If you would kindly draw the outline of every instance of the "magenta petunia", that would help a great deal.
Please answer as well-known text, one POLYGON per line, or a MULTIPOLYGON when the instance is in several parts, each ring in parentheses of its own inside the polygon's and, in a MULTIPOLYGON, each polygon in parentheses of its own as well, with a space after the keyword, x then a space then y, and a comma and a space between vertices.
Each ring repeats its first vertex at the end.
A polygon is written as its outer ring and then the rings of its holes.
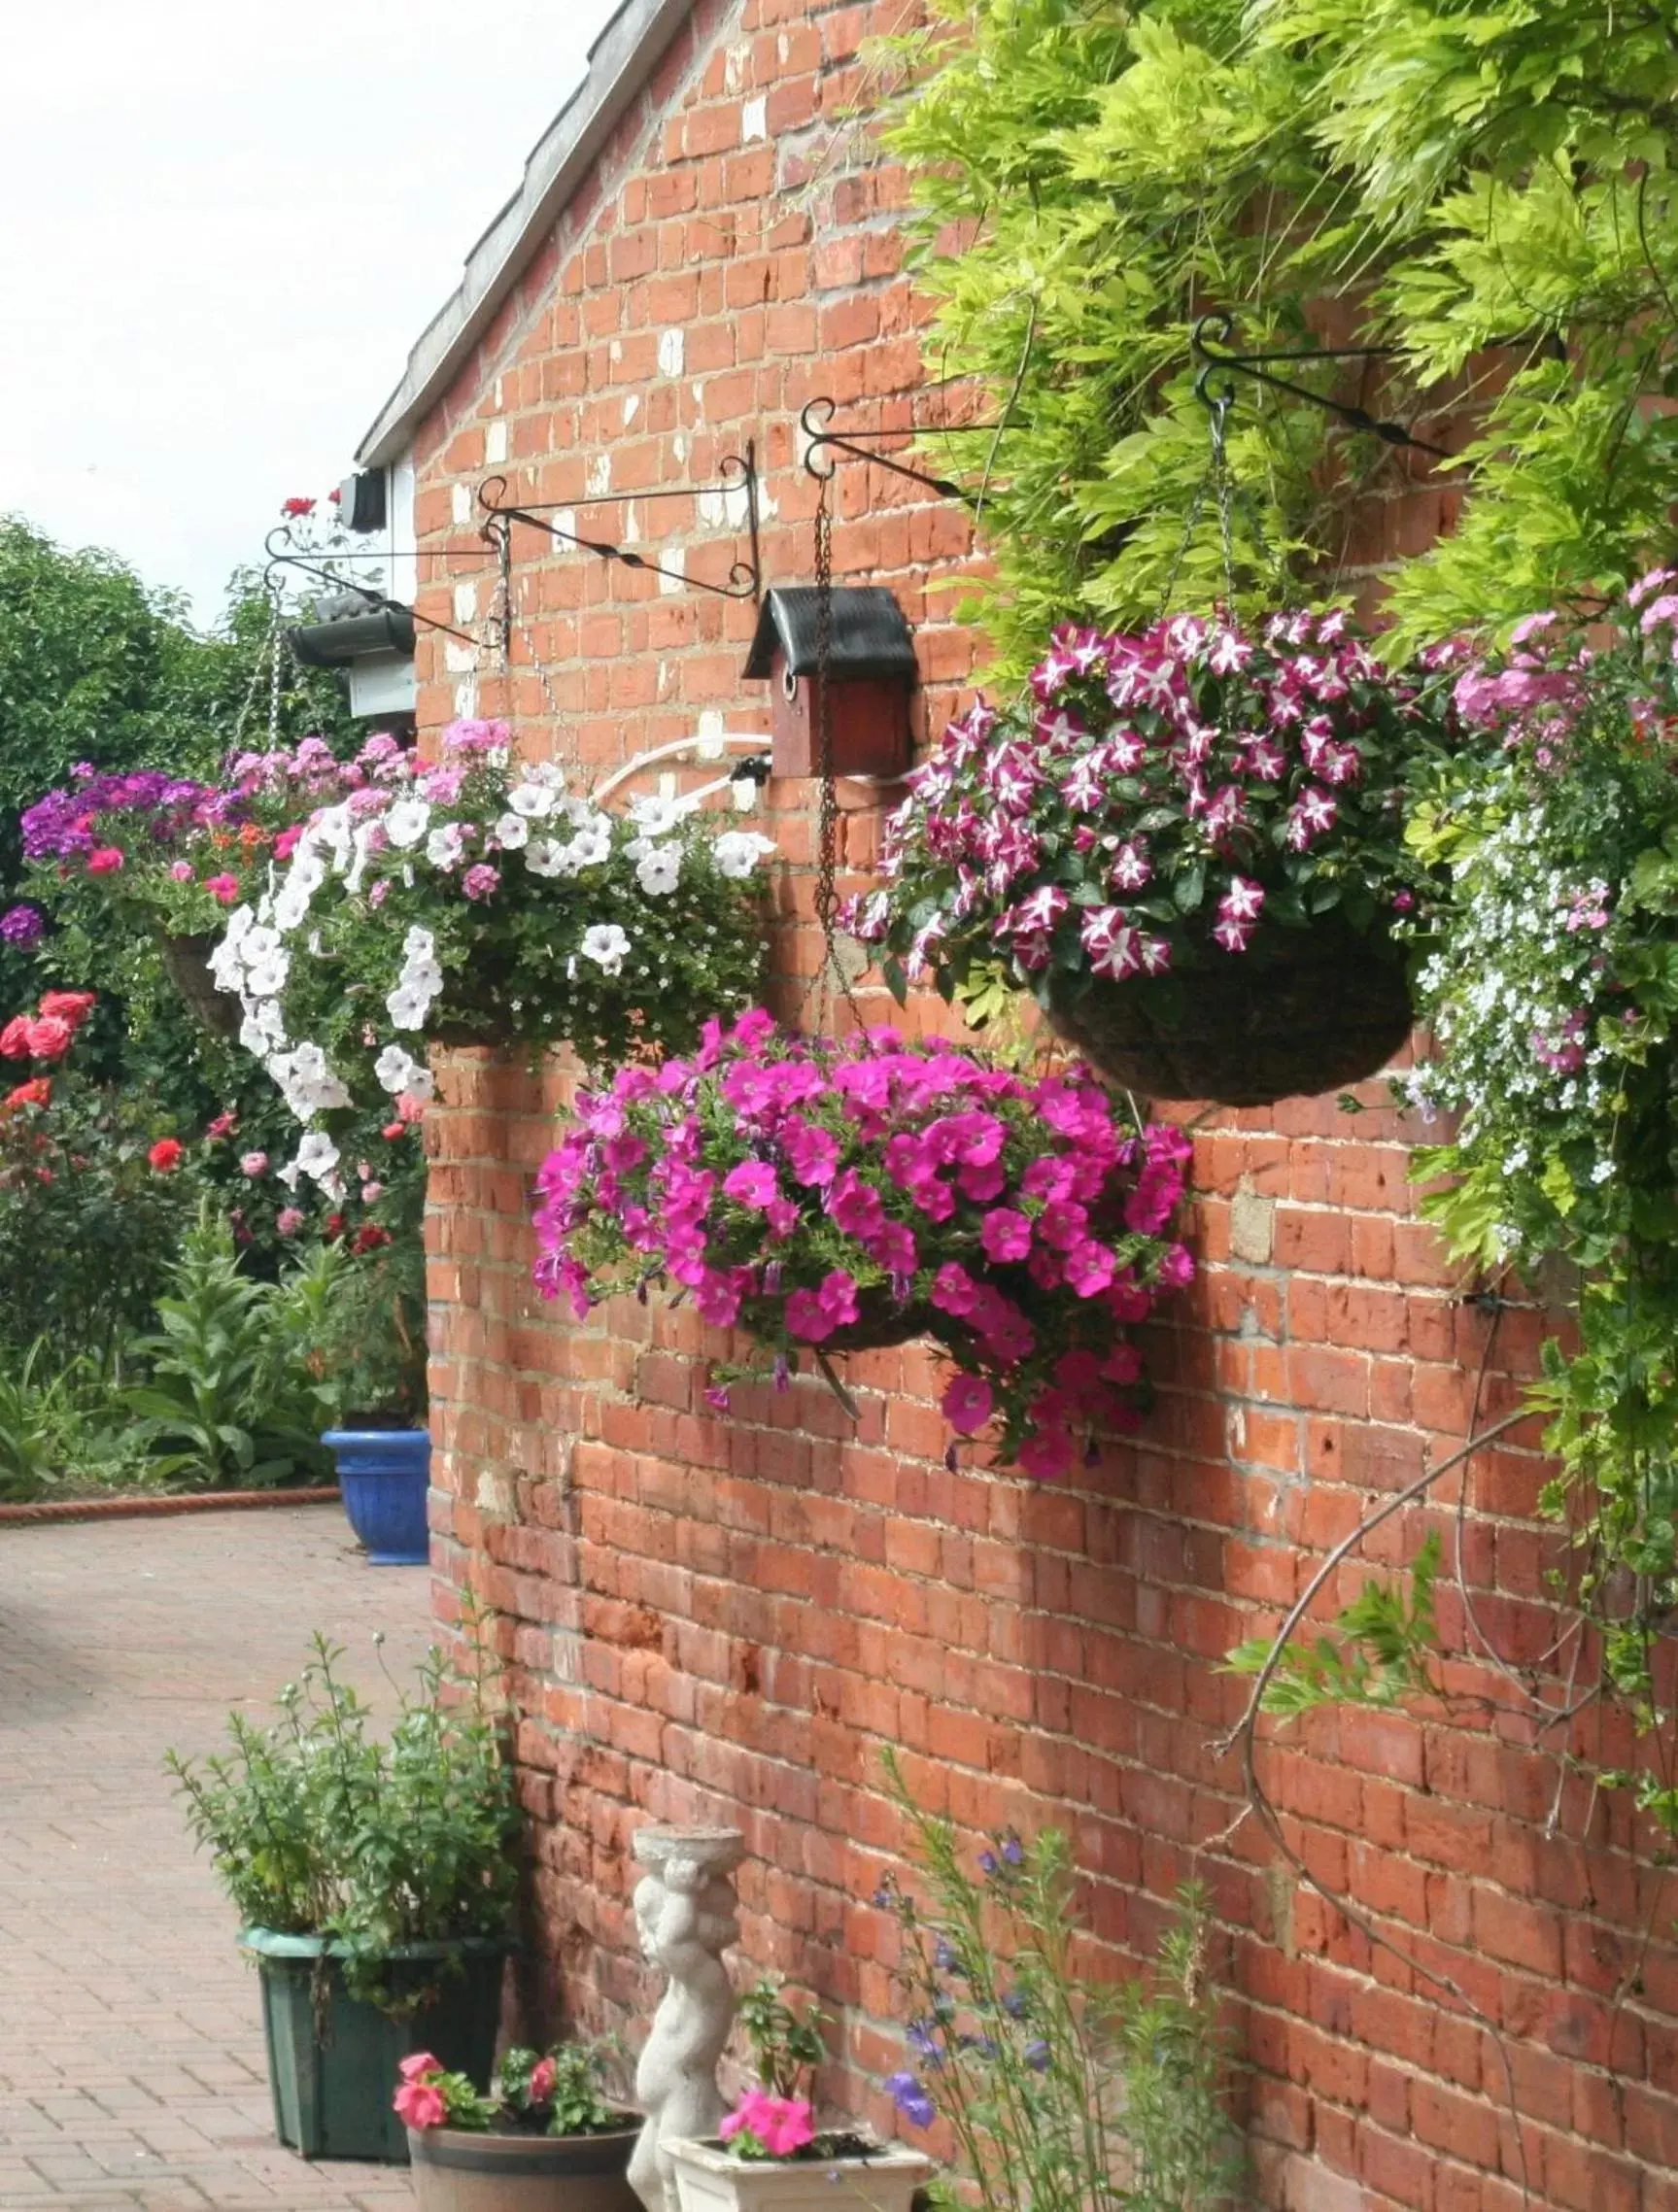
POLYGON ((950 1426, 962 1435, 972 1436, 990 1419, 994 1405, 994 1395, 989 1384, 981 1378, 958 1373, 947 1384, 941 1403, 942 1412, 950 1426))

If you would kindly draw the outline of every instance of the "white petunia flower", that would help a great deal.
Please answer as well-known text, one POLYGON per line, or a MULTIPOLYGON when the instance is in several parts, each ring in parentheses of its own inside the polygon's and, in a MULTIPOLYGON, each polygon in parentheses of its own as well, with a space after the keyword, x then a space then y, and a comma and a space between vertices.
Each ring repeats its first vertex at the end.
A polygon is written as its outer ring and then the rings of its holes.
POLYGON ((310 1132, 301 1140, 293 1165, 299 1173, 324 1182, 337 1166, 340 1157, 339 1148, 325 1132, 310 1132))
POLYGON ((429 864, 442 872, 451 872, 465 856, 465 839, 462 825, 448 822, 430 833, 426 842, 426 854, 429 864))
POLYGON ((410 963, 433 960, 435 952, 435 941, 433 933, 420 926, 410 926, 404 936, 403 945, 404 960, 410 963))
POLYGON ((399 985, 387 996, 386 1006, 393 1024, 398 1029, 417 1030, 423 1028, 434 995, 406 985, 399 985))
POLYGON ((503 850, 519 850, 527 845, 530 834, 528 821, 517 812, 506 812, 496 822, 493 834, 495 840, 503 850))
POLYGON ((722 834, 714 841, 712 852, 717 869, 727 878, 739 881, 752 873, 760 860, 775 850, 774 841, 755 832, 731 831, 722 834))
POLYGON ((579 830, 565 849, 567 871, 576 872, 586 868, 602 864, 611 857, 611 834, 609 825, 600 817, 596 822, 579 830))
POLYGON ((412 1090, 417 1077, 427 1072, 400 1044, 393 1042, 384 1047, 374 1064, 374 1074, 382 1089, 393 1095, 412 1090))
POLYGON ((566 871, 562 847, 550 838, 533 839, 525 849, 525 865, 531 872, 543 877, 555 877, 566 871))
POLYGON ((429 827, 431 812, 430 804, 422 799, 411 797, 397 800, 384 817, 384 825, 391 843, 400 849, 410 849, 419 845, 425 837, 429 827))
POLYGON ((637 880, 643 892, 652 897, 663 897, 674 891, 680 879, 681 868, 681 852, 677 845, 653 846, 638 859, 636 869, 637 880))
POLYGON ((508 805, 515 814, 526 820, 542 820, 553 812, 559 800, 557 791, 532 776, 510 789, 508 796, 508 805))
POLYGON ((632 944, 628 934, 617 924, 596 924, 587 929, 579 949, 582 956, 597 963, 607 975, 617 976, 632 944))
POLYGON ((291 963, 291 954, 282 948, 273 953, 264 961, 247 970, 247 988, 253 997, 259 1000, 275 1000, 284 991, 289 977, 291 963))
POLYGON ((655 838, 664 837, 672 832, 691 809, 678 800, 656 795, 637 798, 631 802, 629 809, 630 816, 643 835, 655 838))

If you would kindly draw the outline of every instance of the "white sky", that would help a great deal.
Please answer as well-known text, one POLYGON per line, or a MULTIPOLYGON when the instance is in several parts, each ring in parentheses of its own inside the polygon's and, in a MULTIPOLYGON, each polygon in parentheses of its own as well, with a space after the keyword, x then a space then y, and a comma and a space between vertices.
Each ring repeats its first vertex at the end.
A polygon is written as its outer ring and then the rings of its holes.
POLYGON ((456 285, 464 254, 519 182, 524 157, 563 104, 614 0, 0 0, 5 96, 0 115, 0 512, 17 512, 65 543, 111 546, 152 582, 188 591, 203 621, 219 613, 228 571, 255 559, 287 494, 323 494, 348 472, 356 445, 400 375, 410 344, 456 285))

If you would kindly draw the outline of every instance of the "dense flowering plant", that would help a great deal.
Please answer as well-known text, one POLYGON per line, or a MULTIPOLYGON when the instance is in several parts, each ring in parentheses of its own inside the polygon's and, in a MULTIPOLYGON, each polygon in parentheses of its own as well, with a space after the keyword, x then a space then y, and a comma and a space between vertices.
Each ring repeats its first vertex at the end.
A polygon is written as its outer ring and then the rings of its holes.
POLYGON ((663 1277, 682 1287, 705 1322, 744 1328, 773 1349, 780 1380, 800 1352, 886 1341, 882 1330, 935 1335, 955 1368, 942 1407, 953 1428, 971 1436, 998 1415, 1002 1455, 1041 1478, 1065 1474, 1093 1428, 1132 1425, 1142 1359, 1123 1332, 1193 1273, 1188 1251, 1171 1235, 1190 1144, 1175 1127, 1127 1128, 1111 1097, 1081 1066, 1033 1081, 942 1044, 906 1045, 885 1027, 839 1041, 793 1038, 756 1009, 726 1031, 713 1020, 692 1058, 620 1069, 607 1089, 578 1098, 573 1126, 539 1174, 537 1287, 584 1315, 596 1301, 663 1277))
POLYGON ((9 1087, 0 1090, 0 1342, 18 1348, 48 1337, 66 1358, 86 1350, 103 1363, 127 1335, 147 1319, 176 1245, 198 1205, 205 1144, 190 1152, 157 1118, 146 1098, 91 1079, 78 1050, 97 1004, 91 992, 50 991, 33 1009, 0 1025, 0 1062, 9 1063, 9 1087))
POLYGON ((444 733, 439 764, 419 763, 389 738, 374 738, 358 762, 365 780, 278 841, 269 888, 232 909, 210 964, 218 984, 243 1004, 242 1043, 260 1058, 307 1132, 287 1171, 335 1188, 351 1142, 365 1146, 418 1114, 430 1095, 427 1038, 572 1044, 589 1059, 622 1057, 645 1045, 690 1042, 705 1013, 743 1002, 758 978, 763 944, 754 879, 771 841, 679 798, 642 797, 623 815, 604 813, 549 764, 520 765, 501 723, 458 723, 444 733))
POLYGON ((416 2053, 401 2061, 393 2107, 407 2127, 420 2130, 438 2127, 566 2137, 623 2130, 636 2124, 634 2116, 604 2101, 602 2093, 603 2053, 599 2046, 574 2043, 556 2046, 545 2054, 521 2046, 506 2050, 487 2095, 477 2092, 466 2075, 449 2070, 431 2053, 416 2053))
POLYGON ((1225 619, 1180 615, 1131 636, 1062 628, 1031 676, 1027 702, 1004 714, 981 701, 947 730, 888 824, 882 866, 889 884, 850 902, 845 926, 884 949, 888 981, 927 975, 970 1000, 987 975, 1033 989, 1042 1003, 1098 978, 1163 977, 1238 958, 1285 957, 1289 936, 1332 914, 1378 945, 1412 900, 1415 863, 1403 842, 1403 789, 1414 764, 1441 743, 1440 719, 1417 685, 1387 672, 1339 612, 1275 614, 1256 637, 1225 619))
POLYGON ((827 2015, 807 1996, 799 2007, 789 2002, 778 1976, 765 1976, 742 1994, 738 2015, 748 2042, 755 2078, 718 2127, 719 2139, 738 2157, 753 2161, 844 2156, 849 2137, 816 2133, 810 2091, 814 2070, 826 2057, 827 2015))
MULTIPOLYGON (((1624 1700, 1640 1752, 1630 1767, 1597 1774, 1678 1833, 1669 1736, 1678 1719, 1661 1649, 1678 1607, 1678 574, 1657 570, 1592 628, 1550 611, 1520 622, 1501 658, 1458 657, 1455 707, 1488 749, 1440 772, 1414 807, 1410 839, 1438 886, 1415 923, 1423 949, 1417 988, 1437 1054, 1401 1079, 1401 1094, 1445 1140, 1417 1153, 1415 1173, 1435 1182, 1420 1202, 1455 1252, 1500 1280, 1513 1270, 1531 1284, 1544 1259, 1557 1254, 1579 1269, 1576 1344, 1551 1334, 1528 1404, 1550 1416, 1546 1442, 1560 1463, 1540 1506, 1567 1526, 1569 1569, 1555 1590, 1570 1617, 1550 1648, 1601 1653, 1594 1694, 1624 1700)), ((1431 1553, 1417 1560, 1414 1603, 1400 1608, 1382 1590, 1339 1621, 1353 1657, 1250 1649, 1242 1663, 1269 1667, 1266 1708, 1290 1713, 1332 1696, 1384 1694, 1383 1654, 1398 1656, 1411 1683, 1432 1687, 1431 1553)), ((1532 1687, 1539 1726, 1555 1725, 1548 1685, 1532 1687)))

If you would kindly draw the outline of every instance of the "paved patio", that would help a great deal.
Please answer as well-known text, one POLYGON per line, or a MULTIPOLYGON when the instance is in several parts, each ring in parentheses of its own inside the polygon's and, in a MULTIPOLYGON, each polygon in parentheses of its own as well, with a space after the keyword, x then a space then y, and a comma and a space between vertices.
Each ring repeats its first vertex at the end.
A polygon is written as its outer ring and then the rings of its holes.
POLYGON ((161 1761, 165 1749, 214 1749, 231 1705, 260 1714, 301 1665, 309 1633, 318 1624, 350 1650, 349 1677, 371 1696, 380 1678, 371 1639, 382 1628, 386 1663, 401 1678, 428 1641, 427 1571, 366 1568, 333 1506, 298 1510, 0 1529, 0 2206, 93 2212, 391 2212, 413 2201, 404 2172, 371 2165, 304 2164, 273 2141, 255 1982, 233 1947, 234 1915, 189 1842, 161 1761))

